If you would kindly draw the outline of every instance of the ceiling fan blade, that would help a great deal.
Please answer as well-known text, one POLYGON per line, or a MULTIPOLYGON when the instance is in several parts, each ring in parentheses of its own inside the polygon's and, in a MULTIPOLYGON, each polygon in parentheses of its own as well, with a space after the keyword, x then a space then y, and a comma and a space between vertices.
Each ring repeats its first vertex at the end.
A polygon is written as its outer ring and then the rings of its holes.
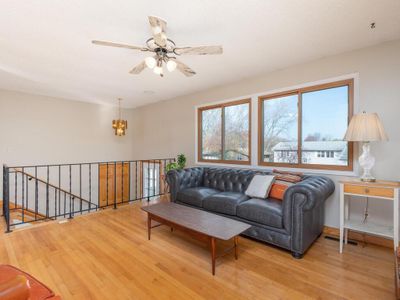
POLYGON ((183 63, 177 60, 178 59, 172 59, 176 62, 177 66, 177 69, 185 75, 185 76, 190 77, 196 74, 196 72, 194 71, 189 67, 183 63))
POLYGON ((200 46, 196 47, 179 47, 174 49, 174 52, 178 55, 183 55, 181 54, 190 55, 209 55, 222 54, 223 50, 222 46, 200 46))
POLYGON ((98 45, 107 46, 123 48, 131 49, 136 50, 147 51, 147 48, 142 47, 138 46, 134 46, 130 45, 122 44, 111 42, 103 41, 93 40, 92 43, 98 45))
POLYGON ((161 47, 165 47, 167 42, 166 31, 167 22, 164 20, 158 17, 152 16, 148 16, 149 21, 152 31, 154 40, 157 45, 161 47))
POLYGON ((134 67, 129 73, 134 74, 138 74, 142 72, 146 67, 146 64, 144 60, 143 61, 134 67))

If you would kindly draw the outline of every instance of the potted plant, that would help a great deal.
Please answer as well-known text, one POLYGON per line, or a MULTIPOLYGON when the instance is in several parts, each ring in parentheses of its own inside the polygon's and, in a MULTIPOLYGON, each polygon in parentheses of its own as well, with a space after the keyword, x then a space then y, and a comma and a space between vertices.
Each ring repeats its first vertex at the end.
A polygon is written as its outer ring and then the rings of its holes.
MULTIPOLYGON (((185 168, 186 164, 186 158, 184 154, 179 154, 177 157, 177 161, 168 163, 165 168, 166 173, 171 170, 180 170, 185 168)), ((166 174, 162 174, 164 175, 161 175, 162 180, 166 181, 166 174)))
POLYGON ((166 172, 170 171, 171 170, 175 170, 173 169, 179 170, 184 169, 184 168, 186 165, 186 158, 184 154, 179 154, 177 157, 177 161, 175 162, 168 163, 166 166, 166 172))

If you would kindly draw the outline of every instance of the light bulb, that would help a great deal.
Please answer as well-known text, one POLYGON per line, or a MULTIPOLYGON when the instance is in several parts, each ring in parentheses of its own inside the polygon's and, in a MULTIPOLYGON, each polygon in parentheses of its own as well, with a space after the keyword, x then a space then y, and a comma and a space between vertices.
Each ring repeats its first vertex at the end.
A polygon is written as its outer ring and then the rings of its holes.
POLYGON ((148 57, 145 59, 145 63, 148 68, 152 69, 156 66, 156 62, 157 63, 155 58, 153 57, 148 57))
POLYGON ((153 32, 154 34, 158 34, 162 32, 162 30, 160 26, 154 26, 153 28, 152 26, 153 32))
POLYGON ((156 66, 153 70, 154 73, 158 75, 161 75, 163 72, 163 70, 161 66, 156 66))
POLYGON ((170 59, 170 61, 169 59, 166 65, 169 72, 173 72, 176 68, 177 67, 177 63, 173 60, 170 59))

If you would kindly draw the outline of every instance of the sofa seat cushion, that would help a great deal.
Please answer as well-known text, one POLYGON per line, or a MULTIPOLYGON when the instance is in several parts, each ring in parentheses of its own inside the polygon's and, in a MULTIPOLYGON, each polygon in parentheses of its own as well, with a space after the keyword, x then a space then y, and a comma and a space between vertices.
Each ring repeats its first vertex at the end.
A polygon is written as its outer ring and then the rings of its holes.
POLYGON ((283 220, 282 205, 282 201, 277 200, 269 198, 267 199, 256 199, 254 198, 249 200, 245 201, 238 205, 237 210, 237 216, 254 222, 277 228, 283 228, 283 220))
POLYGON ((194 188, 190 188, 184 189, 182 190, 177 193, 177 200, 186 204, 193 205, 191 206, 203 207, 203 200, 207 197, 217 193, 220 193, 220 191, 215 189, 203 187, 192 187, 194 188))
POLYGON ((231 192, 221 192, 207 197, 203 201, 203 208, 209 211, 214 212, 230 215, 236 215, 237 210, 237 206, 244 201, 251 199, 243 193, 231 192))

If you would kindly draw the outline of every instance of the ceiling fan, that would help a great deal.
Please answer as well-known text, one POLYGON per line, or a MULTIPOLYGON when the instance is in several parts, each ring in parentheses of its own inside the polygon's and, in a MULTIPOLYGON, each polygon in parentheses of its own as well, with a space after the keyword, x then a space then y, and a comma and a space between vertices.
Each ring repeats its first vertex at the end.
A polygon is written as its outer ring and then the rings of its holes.
POLYGON ((175 42, 166 36, 166 27, 167 23, 163 19, 153 16, 148 17, 153 36, 154 37, 147 39, 145 47, 135 46, 111 42, 105 41, 93 40, 92 43, 98 45, 124 48, 154 53, 154 55, 148 57, 133 68, 130 72, 132 74, 138 74, 142 72, 146 66, 154 71, 154 73, 163 77, 163 65, 165 64, 168 71, 172 72, 177 69, 188 77, 192 76, 196 74, 192 69, 183 63, 176 59, 176 56, 185 55, 201 55, 222 54, 223 50, 222 46, 209 46, 187 47, 176 47, 175 42))

